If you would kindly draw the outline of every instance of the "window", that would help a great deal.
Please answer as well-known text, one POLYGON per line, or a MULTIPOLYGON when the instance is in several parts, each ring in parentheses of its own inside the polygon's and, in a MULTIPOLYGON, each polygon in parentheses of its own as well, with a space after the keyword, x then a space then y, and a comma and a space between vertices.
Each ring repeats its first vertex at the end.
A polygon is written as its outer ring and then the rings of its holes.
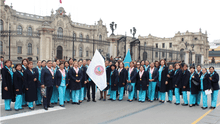
POLYGON ((22 54, 22 46, 18 46, 17 49, 17 54, 22 54))
POLYGON ((82 47, 80 47, 79 50, 79 57, 83 57, 82 52, 82 47))
POLYGON ((0 41, 0 52, 2 55, 3 51, 3 43, 4 42, 0 41))
POLYGON ((184 41, 184 39, 183 37, 181 41, 184 41))
POLYGON ((39 55, 39 48, 37 48, 37 55, 39 55))
POLYGON ((28 27, 28 36, 32 36, 32 28, 30 27, 28 27))
POLYGON ((170 52, 169 55, 170 58, 172 58, 172 52, 170 52))
POLYGON ((75 42, 76 40, 76 35, 73 31, 73 38, 75 42))
POLYGON ((22 34, 22 27, 19 25, 17 28, 17 34, 20 35, 22 34))
POLYGON ((156 52, 155 55, 155 57, 158 57, 158 52, 156 52))
POLYGON ((81 33, 79 39, 80 37, 80 41, 83 41, 83 35, 81 33))
POLYGON ((86 57, 90 56, 89 55, 89 52, 87 50, 86 52, 86 57))
POLYGON ((162 48, 165 48, 165 43, 162 43, 162 48))
POLYGON ((21 61, 22 59, 22 57, 17 57, 17 59, 21 61))
POLYGON ((3 31, 3 22, 4 21, 0 20, 0 31, 3 31))
POLYGON ((156 45, 156 48, 158 48, 158 43, 154 44, 156 45))
POLYGON ((198 40, 197 36, 195 39, 194 37, 194 40, 198 40))
POLYGON ((169 43, 169 47, 172 48, 172 43, 169 43))
POLYGON ((162 53, 162 57, 165 57, 165 53, 163 51, 162 53))
POLYGON ((89 42, 89 35, 87 35, 86 38, 86 42, 89 42))
POLYGON ((28 45, 28 55, 32 55, 32 44, 30 42, 28 45))
POLYGON ((32 61, 32 57, 30 57, 26 58, 30 61, 32 61))
POLYGON ((58 29, 58 30, 57 34, 58 32, 58 38, 62 38, 63 36, 63 30, 60 26, 58 29))
POLYGON ((102 40, 102 35, 99 35, 99 40, 102 40))

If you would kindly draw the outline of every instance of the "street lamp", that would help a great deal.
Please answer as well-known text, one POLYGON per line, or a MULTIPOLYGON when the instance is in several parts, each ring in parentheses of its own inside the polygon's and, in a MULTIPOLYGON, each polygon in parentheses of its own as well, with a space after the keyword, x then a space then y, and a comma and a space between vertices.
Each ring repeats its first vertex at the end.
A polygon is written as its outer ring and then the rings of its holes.
POLYGON ((10 55, 11 57, 10 46, 10 37, 11 29, 10 31, 11 27, 11 24, 9 22, 9 60, 11 59, 10 55))

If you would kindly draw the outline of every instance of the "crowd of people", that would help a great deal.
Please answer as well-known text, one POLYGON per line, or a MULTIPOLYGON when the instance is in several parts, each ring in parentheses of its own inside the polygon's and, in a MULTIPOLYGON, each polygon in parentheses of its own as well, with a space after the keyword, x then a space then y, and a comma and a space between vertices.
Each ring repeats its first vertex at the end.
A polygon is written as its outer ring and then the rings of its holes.
MULTIPOLYGON (((107 96, 110 96, 108 100, 115 101, 122 101, 125 96, 125 91, 128 91, 128 102, 135 100, 142 103, 146 101, 151 102, 158 101, 162 103, 172 103, 175 95, 175 105, 180 105, 180 97, 182 94, 183 101, 182 105, 191 107, 200 105, 201 97, 203 102, 202 109, 208 109, 207 96, 211 92, 211 102, 210 109, 215 109, 217 102, 219 86, 219 76, 213 67, 209 67, 209 71, 199 65, 196 67, 192 65, 189 69, 187 64, 175 63, 175 65, 171 64, 167 66, 166 61, 162 59, 162 60, 150 63, 147 61, 134 61, 130 62, 130 67, 124 67, 123 61, 119 60, 115 62, 106 60, 105 62, 107 82, 102 82, 107 84, 107 87, 101 91, 99 100, 107 101, 107 96), (166 102, 166 92, 168 97, 166 102), (187 94, 189 92, 189 97, 187 94)), ((2 78, 2 99, 4 99, 6 111, 11 111, 11 102, 15 102, 14 107, 15 111, 21 110, 28 106, 30 110, 34 110, 34 101, 37 106, 43 106, 45 110, 52 107, 59 102, 59 106, 63 107, 69 103, 79 105, 84 101, 90 102, 91 99, 90 94, 91 94, 90 89, 92 90, 92 102, 97 102, 95 97, 97 88, 95 84, 86 73, 86 71, 91 61, 92 60, 82 60, 76 61, 72 59, 61 63, 59 59, 53 62, 50 60, 37 61, 37 66, 33 68, 33 62, 27 59, 23 59, 21 64, 16 64, 14 69, 11 67, 13 63, 9 60, 4 61, 4 67, 1 68, 2 78)))

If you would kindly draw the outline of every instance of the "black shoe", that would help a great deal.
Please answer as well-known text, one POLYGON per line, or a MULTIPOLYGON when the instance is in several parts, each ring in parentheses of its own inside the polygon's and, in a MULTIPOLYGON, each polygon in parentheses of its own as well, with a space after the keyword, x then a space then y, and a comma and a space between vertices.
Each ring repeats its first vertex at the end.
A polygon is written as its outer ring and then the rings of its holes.
POLYGON ((197 106, 199 106, 199 104, 194 104, 197 106))
POLYGON ((166 101, 161 101, 161 103, 164 103, 166 101))
POLYGON ((106 99, 103 99, 103 101, 106 101, 106 99))
POLYGON ((46 110, 48 110, 48 108, 46 107, 43 108, 46 110))
POLYGON ((152 102, 150 103, 154 102, 150 100, 149 102, 152 102))
POLYGON ((74 102, 72 102, 72 104, 77 104, 74 102))
POLYGON ((191 105, 194 106, 196 106, 196 104, 191 105))
POLYGON ((175 105, 179 105, 181 103, 174 103, 175 105))
POLYGON ((54 105, 54 103, 50 103, 53 105, 54 105))
POLYGON ((65 107, 65 105, 60 105, 61 107, 65 107))
POLYGON ((183 106, 188 106, 188 104, 183 104, 185 103, 181 104, 183 106))
POLYGON ((135 102, 137 99, 138 98, 135 98, 135 102))
POLYGON ((78 105, 80 105, 80 103, 75 103, 78 105))
POLYGON ((21 106, 23 107, 27 107, 29 105, 26 104, 24 105, 21 106))
POLYGON ((70 101, 67 101, 67 103, 70 103, 70 101))
POLYGON ((23 110, 25 108, 22 108, 18 110, 23 110))
POLYGON ((141 101, 141 103, 144 103, 146 101, 141 101))
POLYGON ((212 109, 215 109, 217 107, 212 107, 212 109))
POLYGON ((102 98, 98 99, 100 100, 104 99, 102 98))
POLYGON ((118 101, 123 101, 119 99, 118 99, 118 101))
POLYGON ((29 107, 30 110, 34 110, 34 107, 29 107))
POLYGON ((193 107, 193 105, 189 105, 189 107, 193 107))
POLYGON ((49 105, 48 108, 53 108, 55 106, 49 105))
POLYGON ((19 111, 19 109, 15 109, 15 111, 19 111))
POLYGON ((200 107, 204 110, 208 108, 209 107, 200 107))
POLYGON ((90 99, 88 99, 87 102, 90 102, 90 99))
POLYGON ((143 101, 139 101, 137 102, 141 102, 143 101))
POLYGON ((212 105, 211 107, 210 105, 209 109, 213 109, 212 105))
POLYGON ((53 103, 56 105, 58 103, 53 103))
POLYGON ((96 100, 94 99, 91 101, 96 102, 96 100))
POLYGON ((110 97, 108 100, 112 100, 110 97))

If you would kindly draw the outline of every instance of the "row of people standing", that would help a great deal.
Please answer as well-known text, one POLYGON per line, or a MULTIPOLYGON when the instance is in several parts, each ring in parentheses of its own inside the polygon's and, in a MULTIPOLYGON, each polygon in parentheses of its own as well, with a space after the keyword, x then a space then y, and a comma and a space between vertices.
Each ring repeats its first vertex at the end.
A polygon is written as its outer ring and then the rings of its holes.
POLYGON ((46 61, 37 61, 37 67, 33 69, 33 62, 24 59, 21 64, 16 64, 14 72, 11 66, 12 66, 12 62, 8 60, 5 62, 5 66, 2 70, 3 79, 2 82, 2 97, 5 101, 5 110, 10 111, 12 110, 10 106, 11 102, 15 102, 14 109, 17 111, 22 109, 27 106, 32 110, 34 110, 33 102, 35 101, 36 106, 42 106, 42 98, 43 100, 43 105, 45 110, 49 110, 47 109, 54 106, 50 104, 57 104, 59 97, 59 103, 61 107, 65 107, 64 103, 65 101, 70 102, 70 99, 72 99, 72 104, 77 104, 79 105, 82 101, 86 99, 86 91, 88 88, 87 98, 88 96, 88 103, 90 100, 90 86, 92 86, 92 98, 95 103, 95 84, 91 80, 86 74, 87 67, 91 60, 86 61, 86 60, 75 62, 71 59, 67 62, 61 63, 57 59, 54 63, 50 60, 46 61), (41 96, 44 91, 46 95, 41 96))

